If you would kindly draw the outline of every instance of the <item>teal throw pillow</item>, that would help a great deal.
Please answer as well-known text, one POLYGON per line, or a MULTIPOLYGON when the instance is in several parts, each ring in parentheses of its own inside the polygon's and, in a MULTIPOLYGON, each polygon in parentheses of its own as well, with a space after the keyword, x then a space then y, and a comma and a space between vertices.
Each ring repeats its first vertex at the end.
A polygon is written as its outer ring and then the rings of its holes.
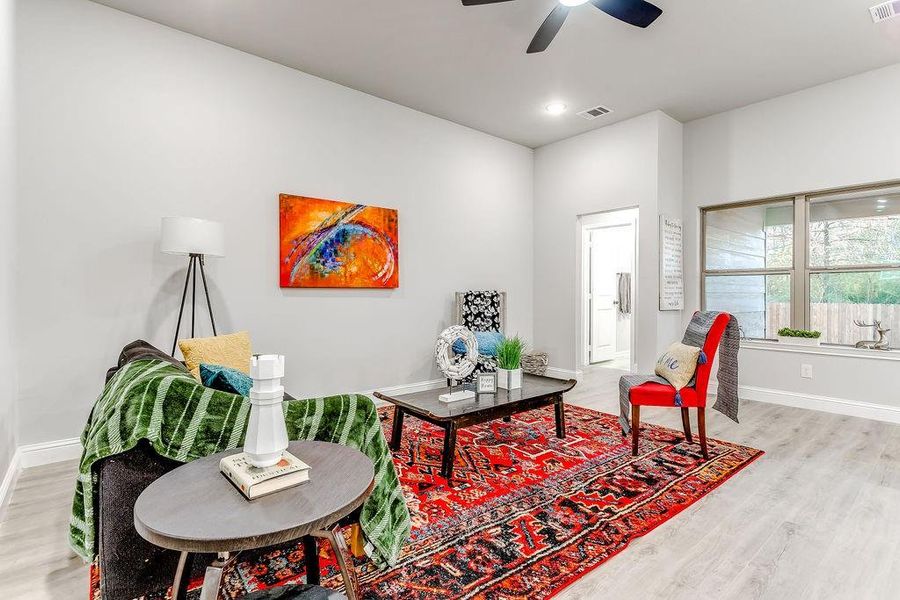
POLYGON ((238 394, 242 396, 248 397, 253 384, 252 378, 242 372, 235 369, 219 365, 211 365, 200 363, 200 375, 202 384, 207 387, 221 391, 238 394))
MULTIPOLYGON (((480 355, 495 357, 497 352, 497 346, 504 338, 503 334, 495 331, 475 331, 474 333, 477 341, 480 355)), ((453 345, 453 351, 457 354, 461 355, 466 354, 466 347, 462 340, 456 340, 453 345)))

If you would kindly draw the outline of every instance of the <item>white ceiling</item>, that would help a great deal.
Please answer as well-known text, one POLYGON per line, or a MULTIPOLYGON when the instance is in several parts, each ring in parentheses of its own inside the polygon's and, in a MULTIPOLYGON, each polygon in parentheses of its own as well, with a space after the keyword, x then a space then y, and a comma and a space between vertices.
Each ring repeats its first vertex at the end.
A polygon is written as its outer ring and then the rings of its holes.
POLYGON ((680 121, 687 121, 900 61, 900 19, 873 25, 867 9, 879 0, 656 0, 665 13, 646 31, 619 22, 588 4, 575 8, 552 45, 543 54, 525 55, 526 46, 557 0, 518 0, 485 6, 463 7, 458 0, 95 0, 103 4, 194 34, 422 111, 532 147, 536 147, 659 108, 680 121), (593 121, 584 120, 573 113, 597 104, 609 106, 616 112, 593 121), (570 112, 554 118, 543 107, 554 99, 568 104, 570 112))

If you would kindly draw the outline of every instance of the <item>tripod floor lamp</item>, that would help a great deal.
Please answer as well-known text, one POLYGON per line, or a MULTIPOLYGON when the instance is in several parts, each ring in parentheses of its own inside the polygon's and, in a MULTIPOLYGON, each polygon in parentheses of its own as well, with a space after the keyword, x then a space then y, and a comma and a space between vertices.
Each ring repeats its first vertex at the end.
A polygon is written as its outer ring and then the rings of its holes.
POLYGON ((199 265, 201 278, 213 334, 217 335, 204 266, 206 257, 225 257, 224 228, 222 223, 195 218, 183 217, 163 217, 161 225, 161 251, 165 253, 188 256, 189 260, 171 353, 174 356, 179 336, 188 288, 191 283, 191 338, 195 333, 197 285, 197 270, 199 265))

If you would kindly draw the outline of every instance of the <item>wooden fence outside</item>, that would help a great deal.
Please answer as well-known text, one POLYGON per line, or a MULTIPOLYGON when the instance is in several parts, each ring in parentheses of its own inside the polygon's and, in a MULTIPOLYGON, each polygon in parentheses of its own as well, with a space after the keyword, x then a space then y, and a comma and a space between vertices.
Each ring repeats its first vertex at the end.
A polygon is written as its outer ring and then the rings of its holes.
MULTIPOLYGON (((892 346, 900 346, 900 305, 887 304, 815 303, 811 306, 811 328, 823 331, 822 343, 846 344, 851 345, 862 339, 872 339, 876 337, 873 328, 860 328, 854 324, 854 318, 866 323, 872 323, 874 319, 881 321, 883 328, 893 330, 886 336, 892 346)), ((790 305, 786 303, 768 303, 767 308, 767 332, 774 338, 780 326, 790 322, 790 305)))

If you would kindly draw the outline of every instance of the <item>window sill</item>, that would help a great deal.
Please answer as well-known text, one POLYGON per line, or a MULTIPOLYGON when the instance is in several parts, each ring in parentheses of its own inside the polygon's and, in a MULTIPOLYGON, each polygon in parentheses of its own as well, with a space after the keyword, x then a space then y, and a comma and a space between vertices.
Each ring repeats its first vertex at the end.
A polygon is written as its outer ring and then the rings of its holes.
POLYGON ((894 349, 888 351, 865 349, 834 345, 810 346, 786 343, 775 341, 746 340, 741 342, 741 347, 756 350, 764 350, 780 352, 834 356, 882 360, 900 361, 900 350, 894 349))

